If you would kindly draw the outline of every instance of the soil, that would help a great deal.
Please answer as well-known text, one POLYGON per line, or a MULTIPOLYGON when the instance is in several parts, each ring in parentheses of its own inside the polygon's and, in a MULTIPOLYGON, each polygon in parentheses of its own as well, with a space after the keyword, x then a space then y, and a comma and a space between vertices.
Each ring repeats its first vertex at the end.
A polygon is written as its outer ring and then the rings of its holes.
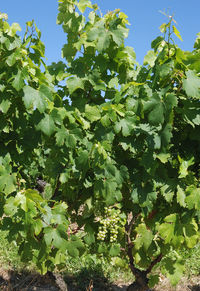
MULTIPOLYGON (((64 276, 64 280, 60 274, 53 274, 49 272, 44 276, 42 276, 37 273, 31 273, 25 272, 19 273, 9 270, 0 269, 0 290, 5 291, 66 291, 126 291, 127 287, 132 283, 126 284, 119 281, 114 284, 110 284, 106 278, 98 278, 90 279, 81 277, 82 281, 77 277, 64 276)), ((200 291, 200 276, 197 277, 185 278, 184 277, 176 287, 171 287, 169 282, 165 277, 161 277, 160 283, 153 289, 148 291, 200 291)))

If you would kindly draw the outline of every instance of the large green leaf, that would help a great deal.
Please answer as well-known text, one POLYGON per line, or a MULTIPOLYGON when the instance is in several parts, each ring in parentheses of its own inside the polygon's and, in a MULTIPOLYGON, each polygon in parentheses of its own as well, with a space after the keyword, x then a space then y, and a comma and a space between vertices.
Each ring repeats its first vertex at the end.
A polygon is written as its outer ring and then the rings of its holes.
POLYGON ((56 139, 56 141, 57 145, 62 146, 65 144, 66 146, 70 148, 74 148, 76 144, 76 139, 74 135, 70 133, 67 129, 63 128, 62 128, 58 130, 55 135, 56 139))
POLYGON ((38 129, 36 130, 41 130, 45 135, 50 136, 55 132, 56 128, 53 118, 50 116, 51 115, 45 114, 44 118, 40 121, 36 128, 38 129))
POLYGON ((88 151, 84 150, 82 151, 81 152, 80 150, 79 155, 76 159, 76 166, 78 169, 82 169, 83 170, 88 168, 89 162, 89 155, 88 151))
POLYGON ((178 102, 176 95, 172 93, 169 93, 171 94, 167 94, 165 97, 165 101, 164 99, 166 105, 168 109, 172 109, 173 107, 177 106, 178 102))
POLYGON ((9 55, 6 61, 7 65, 11 67, 21 58, 21 54, 20 49, 17 48, 16 50, 9 55))
POLYGON ((105 30, 99 37, 97 43, 97 48, 99 52, 101 52, 105 50, 109 47, 110 43, 110 41, 111 37, 110 32, 109 32, 105 30))
POLYGON ((149 122, 156 125, 156 124, 160 124, 161 122, 161 125, 164 121, 164 108, 162 104, 160 103, 158 103, 148 115, 149 122))
POLYGON ((131 135, 131 133, 135 127, 135 119, 131 117, 127 117, 123 119, 119 119, 121 120, 115 124, 114 129, 116 133, 119 133, 121 131, 123 136, 127 137, 127 136, 131 135))
POLYGON ((141 224, 136 228, 137 234, 137 236, 134 242, 134 247, 137 251, 138 250, 143 247, 145 250, 146 251, 147 251, 151 244, 153 239, 153 235, 150 230, 147 229, 145 224, 141 224))
POLYGON ((172 137, 172 126, 171 124, 167 124, 163 129, 164 130, 162 130, 160 135, 161 135, 162 146, 167 146, 169 144, 172 137))
POLYGON ((104 22, 105 21, 101 20, 95 24, 90 30, 88 33, 87 38, 88 36, 88 40, 92 42, 93 41, 97 40, 100 35, 101 37, 101 34, 105 32, 104 22))
POLYGON ((164 240, 166 244, 171 243, 176 247, 181 245, 184 242, 183 229, 180 222, 180 218, 179 218, 178 214, 170 214, 165 219, 164 218, 165 222, 158 226, 158 230, 161 236, 164 240))
POLYGON ((186 196, 184 191, 178 184, 177 189, 177 201, 181 206, 185 207, 186 205, 185 200, 186 196))
POLYGON ((145 55, 143 63, 145 65, 149 64, 148 65, 151 67, 153 67, 155 63, 157 57, 154 51, 151 50, 145 55))
POLYGON ((77 5, 77 6, 81 13, 84 13, 86 8, 88 8, 86 7, 92 8, 92 6, 91 1, 87 0, 80 0, 77 5))
POLYGON ((0 157, 0 192, 2 192, 6 194, 7 195, 15 191, 16 189, 16 174, 14 173, 12 173, 12 169, 10 165, 11 160, 9 154, 7 154, 4 158, 0 157))
POLYGON ((183 79, 183 88, 188 96, 191 97, 200 99, 200 78, 196 75, 194 71, 190 70, 189 69, 186 73, 186 79, 183 79))
POLYGON ((71 61, 73 60, 77 52, 77 49, 70 44, 65 44, 62 49, 62 56, 66 58, 66 60, 70 62, 71 61))
POLYGON ((171 180, 167 180, 169 181, 166 181, 166 184, 162 186, 160 190, 161 190, 161 193, 166 201, 169 202, 171 202, 173 198, 176 184, 175 185, 175 181, 171 180))
POLYGON ((169 278, 172 285, 176 285, 182 277, 185 269, 184 262, 179 258, 174 259, 167 257, 169 258, 164 259, 162 262, 164 266, 167 273, 166 272, 168 278, 169 278))
POLYGON ((42 220, 38 219, 36 219, 34 225, 34 231, 36 236, 40 234, 43 228, 43 225, 42 220))
POLYGON ((144 111, 148 112, 148 119, 151 124, 156 125, 164 122, 164 106, 162 100, 161 102, 161 98, 158 93, 154 93, 150 99, 146 102, 144 102, 144 111))
POLYGON ((67 86, 69 90, 70 95, 71 94, 78 89, 84 89, 84 84, 83 80, 77 77, 78 76, 74 76, 67 79, 67 86))
POLYGON ((97 41, 97 49, 100 53, 101 52, 108 48, 110 44, 111 37, 111 33, 105 28, 105 25, 103 20, 102 20, 98 22, 97 23, 93 28, 92 27, 88 34, 88 41, 97 41))
POLYGON ((197 210, 200 210, 200 188, 196 188, 192 187, 188 189, 187 190, 187 195, 185 199, 185 201, 189 209, 193 209, 193 208, 197 210))
POLYGON ((13 37, 14 37, 17 31, 21 31, 21 28, 19 24, 15 22, 11 24, 13 25, 10 26, 10 31, 9 29, 8 35, 12 36, 13 37))
POLYGON ((24 83, 25 75, 25 70, 18 70, 17 74, 14 79, 12 83, 13 87, 18 91, 23 88, 25 81, 24 83))
POLYGON ((170 72, 171 74, 174 66, 174 62, 173 61, 169 61, 171 62, 168 62, 160 66, 159 67, 159 73, 161 78, 163 78, 170 74, 170 72))
POLYGON ((31 110, 38 109, 40 113, 43 113, 46 109, 48 106, 48 104, 46 96, 40 91, 33 88, 29 86, 25 86, 23 90, 24 92, 23 100, 26 108, 27 110, 31 110))
POLYGON ((66 249, 66 242, 62 237, 62 232, 60 232, 59 228, 56 228, 48 227, 44 229, 44 238, 47 246, 49 247, 53 246, 59 249, 66 249))
POLYGON ((71 240, 67 242, 66 246, 67 248, 68 253, 73 257, 78 257, 80 254, 80 252, 84 251, 84 245, 81 239, 76 236, 71 235, 71 240))
POLYGON ((111 34, 114 42, 119 46, 120 46, 122 45, 124 41, 124 36, 125 38, 124 34, 124 30, 119 28, 118 29, 112 30, 111 34))
POLYGON ((7 98, 3 99, 5 98, 1 98, 0 109, 2 113, 7 113, 8 109, 9 110, 11 103, 9 99, 7 98))
POLYGON ((113 257, 115 257, 119 255, 120 253, 120 244, 115 244, 113 245, 112 245, 109 251, 109 255, 113 257))
POLYGON ((101 118, 101 114, 100 111, 97 106, 94 106, 86 105, 85 110, 85 115, 88 120, 92 122, 99 120, 101 118))
POLYGON ((179 173, 179 178, 183 178, 187 176, 188 174, 188 167, 189 167, 194 164, 194 160, 193 156, 190 160, 184 160, 180 158, 182 157, 178 156, 179 162, 180 162, 179 173))
POLYGON ((11 198, 8 198, 5 205, 4 206, 4 210, 5 214, 9 216, 9 215, 13 215, 17 212, 18 208, 18 205, 16 205, 15 200, 15 198, 13 197, 9 197, 11 198))
POLYGON ((187 246, 188 247, 192 247, 196 245, 198 238, 198 226, 194 219, 188 216, 186 216, 181 222, 181 219, 178 214, 169 214, 165 219, 164 218, 165 222, 158 226, 158 230, 162 238, 164 238, 166 244, 170 243, 175 247, 180 247, 184 241, 187 246))

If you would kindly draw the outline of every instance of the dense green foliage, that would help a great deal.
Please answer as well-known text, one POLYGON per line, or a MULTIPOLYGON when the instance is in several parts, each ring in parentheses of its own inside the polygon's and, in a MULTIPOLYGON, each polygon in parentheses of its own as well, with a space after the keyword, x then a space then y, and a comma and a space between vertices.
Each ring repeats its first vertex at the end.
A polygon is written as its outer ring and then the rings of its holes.
MULTIPOLYGON (((67 33, 67 44, 63 46, 62 54, 65 61, 46 66, 43 60, 45 47, 40 39, 41 33, 32 21, 27 24, 27 30, 23 40, 15 33, 21 28, 15 23, 10 26, 5 20, 6 14, 0 14, 0 128, 1 132, 0 181, 2 228, 9 231, 9 239, 19 245, 22 259, 34 261, 43 273, 65 263, 67 255, 79 256, 88 248, 93 252, 114 257, 116 264, 121 264, 121 252, 128 254, 131 269, 142 289, 146 288, 147 278, 155 264, 162 260, 162 269, 174 285, 178 282, 184 269, 183 262, 178 250, 182 247, 193 248, 199 239, 200 179, 199 163, 200 141, 200 77, 200 35, 198 35, 192 52, 183 51, 175 45, 171 35, 181 38, 171 16, 168 23, 161 26, 162 35, 152 41, 152 50, 146 54, 142 67, 136 62, 134 50, 124 45, 124 39, 128 36, 127 16, 119 9, 102 16, 99 8, 88 0, 59 0, 58 24, 62 24, 64 32, 67 33), (174 257, 165 256, 170 250, 174 250, 174 257), (43 187, 37 186, 44 180, 43 187)), ((156 283, 159 279, 155 276, 150 278, 149 285, 156 283)))

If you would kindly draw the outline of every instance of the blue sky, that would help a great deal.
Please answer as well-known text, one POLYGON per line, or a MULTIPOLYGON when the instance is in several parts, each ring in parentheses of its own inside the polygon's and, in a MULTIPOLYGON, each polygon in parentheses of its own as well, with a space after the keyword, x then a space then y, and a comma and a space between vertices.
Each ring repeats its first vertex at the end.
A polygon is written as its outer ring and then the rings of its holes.
MULTIPOLYGON (((178 24, 177 27, 179 30, 183 39, 183 42, 176 40, 176 42, 183 50, 192 50, 196 35, 200 30, 200 18, 199 14, 200 8, 200 0, 151 0, 99 0, 91 1, 96 3, 100 6, 102 13, 119 8, 128 15, 130 24, 131 23, 129 36, 126 42, 127 45, 132 46, 135 50, 138 62, 142 63, 144 55, 150 48, 151 41, 159 35, 159 27, 162 23, 167 21, 167 18, 158 11, 168 10, 174 17, 178 24)), ((9 23, 18 22, 24 33, 26 21, 35 20, 38 27, 42 32, 42 40, 45 42, 47 62, 49 64, 54 61, 59 61, 61 58, 61 49, 66 40, 66 36, 62 31, 62 27, 57 25, 56 26, 57 9, 58 5, 57 0, 36 0, 32 1, 22 0, 2 0, 0 6, 0 11, 8 14, 8 19, 9 23)))

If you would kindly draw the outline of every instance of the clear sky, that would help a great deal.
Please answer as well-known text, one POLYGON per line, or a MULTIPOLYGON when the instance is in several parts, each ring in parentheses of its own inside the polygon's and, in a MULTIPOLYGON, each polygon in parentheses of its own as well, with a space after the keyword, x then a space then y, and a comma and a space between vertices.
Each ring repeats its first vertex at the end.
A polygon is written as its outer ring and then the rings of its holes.
MULTIPOLYGON (((158 11, 168 10, 170 14, 174 14, 174 17, 178 24, 177 27, 180 32, 183 39, 183 43, 177 39, 177 43, 183 50, 192 50, 195 38, 197 33, 200 32, 200 0, 115 0, 92 0, 92 4, 97 3, 100 7, 103 13, 119 8, 128 15, 130 24, 131 23, 129 36, 126 42, 127 45, 132 46, 135 50, 138 62, 142 63, 144 55, 150 48, 151 41, 159 35, 159 27, 163 22, 167 22, 167 18, 158 11)), ((62 27, 57 25, 56 26, 57 9, 58 5, 57 0, 0 0, 0 11, 8 14, 8 19, 9 23, 18 22, 24 33, 26 21, 35 20, 38 27, 42 33, 42 39, 46 47, 46 51, 47 63, 49 64, 54 61, 59 61, 61 58, 61 49, 66 40, 66 36, 62 31, 62 27)))

